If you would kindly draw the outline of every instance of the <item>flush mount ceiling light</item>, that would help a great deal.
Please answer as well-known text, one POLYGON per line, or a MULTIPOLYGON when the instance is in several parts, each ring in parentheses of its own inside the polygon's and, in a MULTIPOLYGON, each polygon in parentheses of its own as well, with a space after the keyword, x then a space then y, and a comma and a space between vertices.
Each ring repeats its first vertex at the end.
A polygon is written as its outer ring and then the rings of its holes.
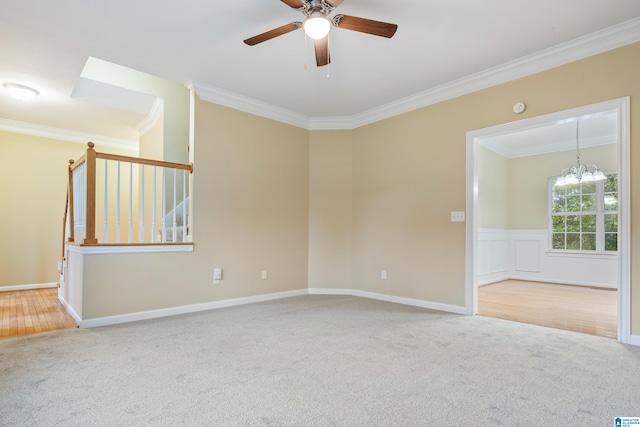
POLYGON ((560 175, 556 180, 555 185, 560 186, 575 184, 586 182, 598 181, 606 179, 606 177, 603 172, 598 169, 596 165, 584 165, 580 163, 579 138, 579 120, 576 123, 576 140, 577 152, 576 157, 577 161, 577 165, 563 169, 560 175))
POLYGON ((19 84, 13 83, 4 83, 3 86, 12 97, 21 100, 29 100, 33 98, 39 94, 37 90, 30 87, 19 84))

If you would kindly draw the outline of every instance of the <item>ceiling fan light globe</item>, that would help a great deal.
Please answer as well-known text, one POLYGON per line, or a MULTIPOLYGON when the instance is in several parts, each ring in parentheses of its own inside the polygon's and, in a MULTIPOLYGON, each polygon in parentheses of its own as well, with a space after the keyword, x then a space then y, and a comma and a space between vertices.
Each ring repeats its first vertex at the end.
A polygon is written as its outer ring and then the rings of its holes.
POLYGON ((329 33, 331 26, 331 22, 323 16, 311 16, 306 19, 303 25, 306 35, 311 38, 316 40, 324 38, 329 33))

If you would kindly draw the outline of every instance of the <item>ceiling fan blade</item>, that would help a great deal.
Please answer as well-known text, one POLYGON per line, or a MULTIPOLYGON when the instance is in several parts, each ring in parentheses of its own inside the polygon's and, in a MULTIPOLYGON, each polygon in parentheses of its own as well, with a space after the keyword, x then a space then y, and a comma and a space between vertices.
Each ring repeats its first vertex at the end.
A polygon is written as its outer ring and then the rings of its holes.
POLYGON ((328 35, 321 39, 314 40, 314 45, 316 58, 316 62, 318 67, 324 66, 330 63, 329 45, 328 41, 328 35))
POLYGON ((344 0, 325 0, 326 4, 327 3, 334 8, 338 7, 343 1, 344 0))
POLYGON ((302 24, 301 22, 294 22, 277 28, 255 36, 248 39, 244 40, 244 43, 250 46, 253 46, 276 37, 290 32, 301 28, 302 24))
POLYGON ((390 38, 394 35, 398 27, 396 24, 387 23, 368 19, 345 15, 336 15, 333 19, 334 25, 339 28, 361 32, 383 37, 390 38))
POLYGON ((302 0, 281 0, 282 2, 286 4, 292 8, 297 9, 304 7, 302 0))

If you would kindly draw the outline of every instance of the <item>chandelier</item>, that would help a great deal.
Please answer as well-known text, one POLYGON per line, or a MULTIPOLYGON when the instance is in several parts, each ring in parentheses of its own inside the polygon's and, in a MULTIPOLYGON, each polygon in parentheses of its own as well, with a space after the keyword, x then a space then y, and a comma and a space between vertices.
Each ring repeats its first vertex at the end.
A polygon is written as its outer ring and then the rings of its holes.
POLYGON ((556 179, 555 186, 561 186, 575 184, 586 182, 598 181, 606 179, 606 178, 603 172, 599 170, 597 166, 592 164, 588 165, 584 165, 580 163, 579 132, 579 121, 576 121, 576 147, 577 152, 576 156, 577 164, 576 166, 571 166, 562 170, 560 176, 556 179))

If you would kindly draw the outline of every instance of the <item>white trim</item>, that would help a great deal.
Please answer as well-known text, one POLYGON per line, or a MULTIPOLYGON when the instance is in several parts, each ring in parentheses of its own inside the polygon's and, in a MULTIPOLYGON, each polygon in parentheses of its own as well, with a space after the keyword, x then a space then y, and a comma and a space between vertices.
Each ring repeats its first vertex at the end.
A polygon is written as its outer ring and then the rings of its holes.
POLYGON ((194 81, 187 82, 186 86, 195 89, 201 99, 211 102, 310 130, 324 130, 353 129, 411 111, 540 72, 640 41, 640 17, 575 39, 561 44, 482 71, 351 116, 341 117, 310 117, 235 93, 194 81))
POLYGON ((355 296, 378 300, 412 306, 458 314, 466 314, 466 310, 465 307, 458 306, 434 302, 403 297, 401 297, 364 291, 354 289, 351 294, 355 296))
POLYGON ((78 325, 80 325, 82 321, 81 317, 62 296, 58 296, 58 299, 63 305, 67 311, 74 319, 78 325))
MULTIPOLYGON (((477 148, 479 139, 508 133, 540 126, 545 123, 557 123, 590 114, 595 114, 607 111, 614 111, 618 114, 619 126, 618 168, 619 180, 619 212, 618 299, 618 342, 629 343, 631 338, 630 321, 630 267, 631 263, 630 254, 630 155, 630 97, 624 97, 612 100, 536 117, 467 132, 466 137, 467 148, 466 179, 467 224, 466 237, 466 271, 465 302, 468 313, 477 313, 477 234, 478 230, 477 217, 477 190, 478 186, 477 175, 477 148)), ((633 23, 639 23, 640 19, 635 19, 633 23)))
POLYGON ((115 138, 94 134, 46 126, 0 118, 0 130, 21 134, 52 139, 85 144, 90 141, 94 143, 96 147, 111 148, 133 151, 137 153, 139 149, 137 140, 131 140, 115 138))
POLYGON ((353 289, 326 288, 309 288, 307 292, 311 295, 332 295, 353 296, 353 289))
POLYGON ((110 316, 84 320, 79 321, 80 327, 85 328, 97 327, 150 319, 203 311, 214 309, 224 308, 291 297, 304 295, 308 294, 307 288, 298 290, 267 294, 241 298, 230 299, 197 304, 187 305, 127 314, 110 316))
POLYGON ((309 124, 310 120, 307 116, 248 97, 241 95, 200 82, 194 81, 189 81, 186 85, 189 89, 193 89, 202 100, 242 111, 302 128, 309 129, 309 124))
POLYGON ((551 283, 552 284, 567 285, 589 287, 601 288, 612 289, 617 289, 617 285, 598 283, 583 281, 577 282, 568 280, 564 280, 552 279, 541 277, 532 278, 527 276, 523 276, 513 275, 507 279, 515 280, 519 280, 533 282, 551 283))
POLYGON ((165 245, 161 244, 145 245, 100 245, 82 246, 70 244, 66 244, 66 248, 70 252, 78 253, 86 255, 105 254, 116 254, 139 253, 153 253, 176 252, 193 252, 195 246, 191 244, 183 245, 165 245))
POLYGON ((311 295, 329 295, 352 296, 378 300, 429 309, 458 314, 466 314, 466 310, 465 307, 409 298, 371 292, 354 289, 322 288, 309 288, 307 292, 311 295))
POLYGON ((134 126, 138 132, 139 135, 142 136, 148 132, 156 125, 158 121, 161 117, 164 110, 164 100, 158 97, 154 102, 148 115, 137 124, 134 126))
POLYGON ((9 291, 16 291, 27 290, 38 289, 51 288, 58 287, 59 283, 44 283, 42 284, 34 284, 18 285, 4 286, 0 286, 0 292, 9 291))
POLYGON ((626 343, 628 344, 636 346, 640 346, 640 335, 630 335, 629 341, 626 343))

